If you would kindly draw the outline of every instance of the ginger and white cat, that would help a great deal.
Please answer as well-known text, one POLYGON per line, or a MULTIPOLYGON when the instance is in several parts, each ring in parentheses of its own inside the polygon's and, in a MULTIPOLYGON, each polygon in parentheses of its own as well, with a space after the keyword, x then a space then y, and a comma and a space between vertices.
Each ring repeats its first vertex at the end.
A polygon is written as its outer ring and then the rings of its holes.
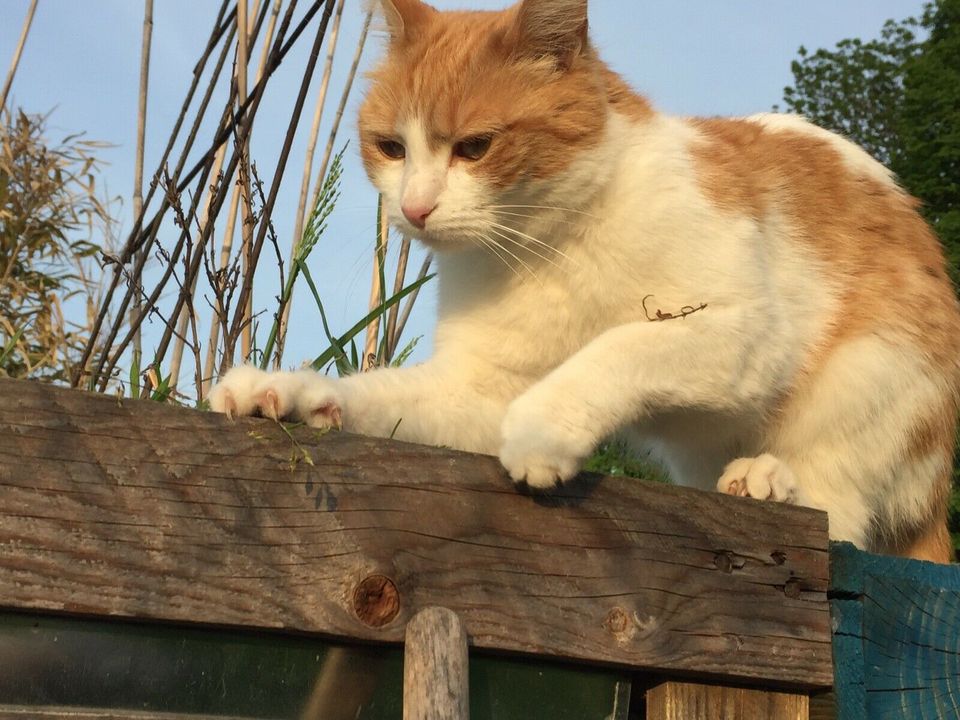
POLYGON ((852 143, 793 116, 768 114, 742 119, 682 119, 659 114, 601 62, 587 35, 587 0, 525 0, 502 12, 440 12, 417 0, 381 0, 390 32, 389 46, 360 112, 362 160, 398 229, 436 250, 439 266, 439 317, 434 356, 422 365, 333 379, 308 371, 267 374, 245 366, 229 372, 209 396, 213 408, 236 416, 255 412, 375 435, 499 455, 513 479, 541 489, 571 478, 600 441, 615 434, 654 452, 680 484, 827 509, 831 535, 868 549, 947 561, 951 552, 945 522, 960 384, 960 314, 939 244, 889 172, 852 143), (682 318, 680 310, 707 306, 682 318))

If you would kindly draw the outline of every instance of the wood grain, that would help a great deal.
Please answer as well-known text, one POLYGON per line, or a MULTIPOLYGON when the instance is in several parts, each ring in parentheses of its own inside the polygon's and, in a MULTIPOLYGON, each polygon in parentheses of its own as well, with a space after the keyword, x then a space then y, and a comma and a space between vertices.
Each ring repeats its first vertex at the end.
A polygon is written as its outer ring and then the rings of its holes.
POLYGON ((321 436, 302 427, 288 435, 277 423, 250 418, 232 422, 218 415, 0 379, 0 606, 82 614, 279 629, 380 642, 402 642, 404 625, 419 609, 440 604, 459 614, 474 647, 701 676, 766 680, 781 686, 825 687, 831 684, 826 515, 808 509, 722 496, 629 479, 586 476, 551 496, 519 495, 494 458, 337 433, 321 436), (389 579, 396 596, 377 577, 389 579))
POLYGON ((936 720, 960 716, 960 567, 862 553, 847 543, 837 543, 833 552, 834 575, 831 581, 836 625, 835 656, 837 720, 855 720, 861 718, 903 718, 907 720, 936 720))
POLYGON ((426 608, 415 615, 407 625, 405 636, 404 661, 403 720, 469 720, 469 679, 467 638, 460 620, 454 612, 444 608, 426 608))
POLYGON ((647 691, 647 720, 809 720, 809 698, 804 694, 773 692, 759 690, 675 682, 667 682, 647 691))

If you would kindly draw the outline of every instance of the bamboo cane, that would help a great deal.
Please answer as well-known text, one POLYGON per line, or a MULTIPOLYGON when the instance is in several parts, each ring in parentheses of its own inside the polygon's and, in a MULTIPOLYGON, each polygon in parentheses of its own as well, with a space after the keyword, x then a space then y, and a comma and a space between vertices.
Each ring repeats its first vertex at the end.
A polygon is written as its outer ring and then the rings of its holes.
POLYGON ((32 0, 27 13, 18 43, 15 49, 11 64, 0 96, 0 111, 5 107, 7 98, 12 85, 33 20, 37 5, 37 0, 32 0))
MULTIPOLYGON (((142 34, 138 105, 138 118, 133 195, 133 217, 140 217, 143 205, 143 173, 146 119, 150 58, 153 23, 153 0, 145 0, 142 34)), ((134 365, 141 368, 142 346, 142 334, 138 327, 133 342, 134 365)), ((142 311, 139 293, 134 298, 133 306, 134 318, 142 311)))
MULTIPOLYGON (((221 320, 227 309, 222 306, 221 297, 216 293, 215 302, 215 312, 212 318, 203 373, 203 382, 199 393, 204 398, 208 393, 211 385, 216 364, 216 351, 220 340, 221 320)), ((223 271, 228 267, 232 253, 236 219, 239 207, 240 191, 238 186, 234 185, 224 233, 222 238, 219 269, 223 271)), ((262 79, 271 47, 282 0, 274 0, 268 25, 263 44, 256 77, 258 84, 262 79)), ((233 181, 232 175, 228 180, 233 181)))
MULTIPOLYGON (((303 229, 308 211, 307 205, 314 158, 324 106, 329 85, 345 0, 339 0, 335 12, 329 38, 326 60, 315 107, 312 126, 305 157, 299 200, 295 218, 295 225, 291 243, 290 259, 289 263, 291 267, 302 240, 303 229)), ((283 352, 286 330, 293 298, 289 297, 284 305, 278 328, 275 366, 279 367, 283 352)))

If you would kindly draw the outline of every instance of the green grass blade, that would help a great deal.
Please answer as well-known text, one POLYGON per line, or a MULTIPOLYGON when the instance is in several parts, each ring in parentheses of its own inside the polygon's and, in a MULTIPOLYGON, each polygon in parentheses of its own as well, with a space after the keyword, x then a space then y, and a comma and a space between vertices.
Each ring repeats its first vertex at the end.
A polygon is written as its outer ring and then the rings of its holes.
POLYGON ((372 320, 435 277, 435 274, 430 274, 412 283, 388 299, 372 310, 345 333, 334 341, 328 349, 314 360, 312 364, 315 369, 320 369, 336 357, 337 351, 334 346, 341 349, 368 325, 372 320))

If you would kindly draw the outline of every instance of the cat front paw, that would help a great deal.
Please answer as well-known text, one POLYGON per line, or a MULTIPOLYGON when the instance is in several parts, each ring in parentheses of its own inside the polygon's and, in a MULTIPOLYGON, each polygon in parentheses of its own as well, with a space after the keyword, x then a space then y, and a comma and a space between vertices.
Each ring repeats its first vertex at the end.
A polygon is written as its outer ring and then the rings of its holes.
POLYGON ((499 459, 515 482, 525 482, 530 488, 543 489, 551 488, 574 477, 579 471, 585 458, 593 449, 593 438, 584 432, 578 432, 565 424, 556 415, 546 411, 545 407, 534 404, 521 397, 509 407, 502 426, 502 442, 499 459))
POLYGON ((798 487, 795 476, 788 466, 776 457, 767 452, 757 457, 736 459, 727 465, 717 484, 718 491, 727 494, 765 500, 771 500, 789 503, 797 503, 798 487))
POLYGON ((324 429, 341 427, 343 401, 335 381, 311 370, 304 370, 293 372, 267 372, 251 366, 240 366, 230 370, 211 391, 208 397, 212 411, 224 413, 231 418, 243 416, 259 415, 276 420, 302 421, 313 427, 324 429))

